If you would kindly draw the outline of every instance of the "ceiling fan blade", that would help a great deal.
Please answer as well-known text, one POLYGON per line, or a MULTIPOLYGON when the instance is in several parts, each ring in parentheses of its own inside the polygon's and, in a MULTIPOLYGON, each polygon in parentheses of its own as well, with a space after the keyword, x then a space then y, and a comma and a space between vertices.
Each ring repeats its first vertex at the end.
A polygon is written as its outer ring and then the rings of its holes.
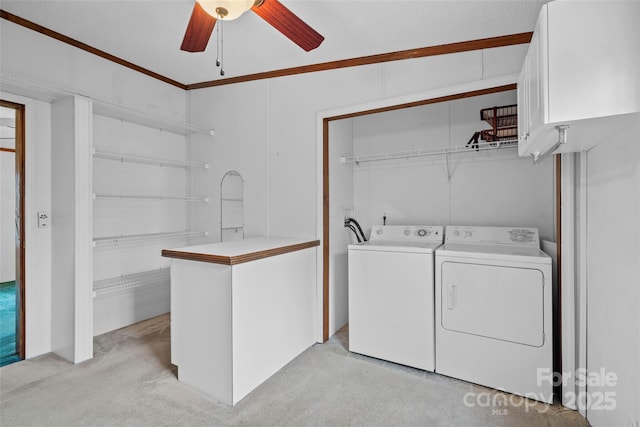
POLYGON ((185 34, 182 44, 180 49, 189 52, 201 52, 205 50, 216 22, 216 19, 210 15, 202 8, 198 2, 195 2, 194 7, 185 34))
POLYGON ((252 7, 252 10, 276 29, 307 52, 318 47, 325 38, 317 32, 288 9, 277 0, 265 0, 261 3, 252 7))

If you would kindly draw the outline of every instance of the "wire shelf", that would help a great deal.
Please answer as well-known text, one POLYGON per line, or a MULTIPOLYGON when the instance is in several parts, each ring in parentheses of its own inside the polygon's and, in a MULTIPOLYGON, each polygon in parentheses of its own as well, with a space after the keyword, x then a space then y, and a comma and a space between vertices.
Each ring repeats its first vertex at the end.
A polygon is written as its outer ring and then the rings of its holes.
POLYGON ((170 284, 170 268, 162 268, 160 269, 136 273, 98 280, 93 282, 93 297, 102 295, 141 287, 166 285, 170 284))
POLYGON ((207 129, 190 124, 151 114, 142 112, 125 106, 94 98, 94 113, 102 116, 124 121, 131 123, 154 128, 182 135, 195 134, 203 134, 213 136, 216 132, 212 129, 207 129))
POLYGON ((143 234, 110 236, 93 238, 93 243, 94 247, 110 245, 129 244, 147 241, 173 239, 174 238, 193 237, 208 236, 208 231, 190 231, 173 232, 167 232, 143 234))
POLYGON ((93 151, 94 158, 99 158, 124 162, 162 166, 182 168, 201 168, 208 169, 209 167, 208 163, 203 163, 187 161, 181 161, 136 155, 110 151, 99 148, 95 148, 93 151))
POLYGON ((489 143, 480 143, 478 147, 474 148, 469 146, 456 146, 444 148, 440 148, 421 150, 415 150, 387 153, 356 156, 345 157, 341 157, 341 163, 353 163, 357 165, 361 163, 391 160, 398 160, 432 156, 485 151, 492 151, 509 148, 517 148, 518 140, 511 140, 507 141, 500 141, 489 143))
POLYGON ((192 202, 197 202, 208 203, 210 198, 202 196, 188 196, 166 195, 154 195, 132 194, 119 194, 99 193, 95 193, 93 196, 94 200, 101 199, 127 199, 150 200, 170 200, 192 202))

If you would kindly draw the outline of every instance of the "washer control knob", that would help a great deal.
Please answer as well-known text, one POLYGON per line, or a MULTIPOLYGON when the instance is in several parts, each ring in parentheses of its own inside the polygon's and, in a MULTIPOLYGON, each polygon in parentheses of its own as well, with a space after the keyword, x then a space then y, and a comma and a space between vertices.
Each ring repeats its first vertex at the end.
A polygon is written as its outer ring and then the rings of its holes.
POLYGON ((411 232, 411 230, 409 229, 405 229, 404 231, 404 235, 406 236, 410 236, 411 232))
POLYGON ((418 231, 417 229, 417 234, 419 237, 423 237, 427 236, 428 233, 427 230, 423 229, 419 229, 418 231))

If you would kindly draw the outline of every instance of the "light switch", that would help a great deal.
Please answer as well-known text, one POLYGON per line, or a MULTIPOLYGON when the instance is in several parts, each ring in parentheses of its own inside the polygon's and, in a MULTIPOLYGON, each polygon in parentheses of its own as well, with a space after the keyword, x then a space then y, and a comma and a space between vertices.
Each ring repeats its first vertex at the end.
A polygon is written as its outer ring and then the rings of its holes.
POLYGON ((49 217, 47 212, 45 211, 40 211, 37 213, 38 219, 38 228, 45 228, 49 226, 49 217))

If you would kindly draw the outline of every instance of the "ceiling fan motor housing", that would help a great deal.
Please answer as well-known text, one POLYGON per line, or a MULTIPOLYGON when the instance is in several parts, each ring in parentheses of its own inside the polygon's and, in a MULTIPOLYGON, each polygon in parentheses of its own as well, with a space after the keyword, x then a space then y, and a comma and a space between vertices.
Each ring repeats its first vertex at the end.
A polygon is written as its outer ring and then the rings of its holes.
POLYGON ((232 20, 237 18, 254 6, 255 0, 198 0, 198 2, 208 14, 217 19, 232 20))

